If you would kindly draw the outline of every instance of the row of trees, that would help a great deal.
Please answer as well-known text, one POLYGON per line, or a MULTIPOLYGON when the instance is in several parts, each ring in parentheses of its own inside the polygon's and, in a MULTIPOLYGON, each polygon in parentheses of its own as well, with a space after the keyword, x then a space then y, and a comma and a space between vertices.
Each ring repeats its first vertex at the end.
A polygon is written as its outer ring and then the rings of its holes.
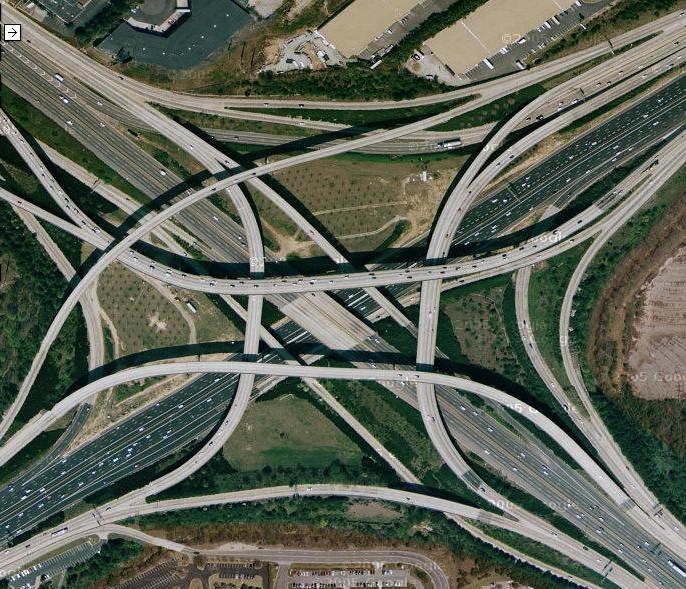
POLYGON ((168 529, 173 538, 191 542, 195 541, 212 542, 236 540, 261 544, 283 543, 287 545, 328 547, 333 535, 336 544, 359 548, 368 546, 403 547, 422 549, 449 549, 460 561, 473 563, 468 571, 463 571, 457 579, 458 589, 475 580, 470 575, 483 575, 491 571, 506 576, 523 585, 544 589, 570 589, 574 586, 561 579, 555 578, 494 550, 476 539, 440 514, 409 507, 387 506, 398 517, 381 520, 362 521, 350 516, 349 508, 356 502, 340 498, 298 498, 172 512, 147 516, 138 519, 137 523, 144 529, 168 529))
MULTIPOLYGON (((15 398, 20 384, 29 367, 47 328, 60 306, 66 287, 66 281, 20 219, 12 211, 4 202, 0 207, 0 254, 9 254, 8 258, 13 269, 13 279, 0 294, 0 310, 4 319, 0 324, 0 349, 4 351, 3 377, 0 381, 0 411, 4 411, 15 398)), ((34 388, 42 399, 37 403, 42 406, 54 402, 84 369, 85 355, 79 341, 83 324, 80 316, 74 315, 70 319, 51 352, 45 367, 34 388)))
POLYGON ((185 497, 201 494, 219 493, 260 487, 314 483, 339 483, 372 485, 387 483, 386 477, 376 471, 376 463, 368 457, 364 456, 360 467, 347 465, 337 459, 332 461, 328 466, 320 468, 297 465, 293 467, 276 466, 278 467, 265 466, 260 470, 241 472, 234 470, 221 454, 216 454, 206 465, 186 479, 154 498, 155 500, 185 497))
MULTIPOLYGON (((84 589, 92 587, 94 583, 105 579, 112 573, 120 569, 127 563, 143 555, 144 549, 141 544, 123 539, 112 539, 103 546, 98 554, 84 562, 68 569, 63 586, 72 589, 84 589)), ((110 587, 115 585, 102 585, 110 587)))

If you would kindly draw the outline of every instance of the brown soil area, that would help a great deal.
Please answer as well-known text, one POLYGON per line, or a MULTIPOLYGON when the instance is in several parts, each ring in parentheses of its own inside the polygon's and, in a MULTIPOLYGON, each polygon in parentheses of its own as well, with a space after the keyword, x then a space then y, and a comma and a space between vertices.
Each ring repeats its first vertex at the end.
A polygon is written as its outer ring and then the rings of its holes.
MULTIPOLYGON (((635 342, 642 338, 658 334, 664 328, 657 324, 643 328, 639 336, 635 331, 643 312, 642 303, 650 291, 643 286, 650 283, 669 258, 686 245, 686 191, 680 200, 671 206, 638 247, 625 256, 608 282, 596 305, 591 319, 589 357, 589 362, 600 388, 610 395, 617 396, 626 384, 636 379, 628 361, 635 342)), ((648 396, 647 390, 643 389, 643 396, 648 396)))
POLYGON ((654 277, 642 286, 640 296, 641 313, 634 325, 632 346, 629 352, 628 361, 633 379, 633 390, 638 396, 649 399, 664 398, 686 399, 686 248, 682 248, 666 261, 654 277))
POLYGON ((371 502, 357 502, 350 504, 345 515, 350 519, 360 521, 391 521, 401 516, 397 511, 377 502, 369 501, 371 502))

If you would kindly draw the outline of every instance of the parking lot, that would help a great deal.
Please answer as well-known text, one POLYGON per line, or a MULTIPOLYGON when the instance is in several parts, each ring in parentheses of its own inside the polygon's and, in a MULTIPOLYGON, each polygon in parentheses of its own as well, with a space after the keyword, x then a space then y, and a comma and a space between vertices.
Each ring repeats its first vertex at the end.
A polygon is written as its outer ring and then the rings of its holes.
MULTIPOLYGON (((552 0, 528 0, 535 9, 525 18, 511 11, 508 18, 499 19, 491 16, 491 23, 498 23, 498 26, 488 26, 482 20, 487 13, 477 14, 481 9, 444 30, 426 43, 407 64, 408 68, 419 76, 435 77, 444 83, 451 85, 470 83, 507 74, 525 67, 527 59, 576 27, 584 27, 584 21, 610 4, 611 0, 600 0, 592 2, 567 0, 561 6, 568 6, 555 14, 551 14, 555 9, 546 10, 541 2, 552 3, 552 0)), ((489 7, 489 13, 499 8, 505 0, 492 0, 481 8, 489 7)))
POLYGON ((314 589, 318 588, 347 589, 358 587, 407 587, 411 585, 417 586, 418 580, 411 578, 407 570, 399 568, 385 568, 378 563, 374 566, 358 568, 311 569, 293 568, 289 569, 286 581, 288 589, 314 589))
POLYGON ((172 589, 176 587, 182 589, 191 589, 200 583, 203 589, 210 589, 210 578, 214 577, 222 581, 231 582, 239 586, 245 584, 252 586, 259 586, 263 589, 269 589, 269 568, 263 564, 214 561, 206 563, 202 569, 195 566, 182 566, 175 560, 171 559, 160 563, 135 577, 118 586, 117 589, 172 589))
POLYGON ((51 578, 65 570, 87 560, 100 551, 102 543, 98 541, 89 541, 69 549, 63 552, 16 573, 9 578, 9 585, 10 589, 29 589, 36 586, 36 578, 41 577, 47 579, 51 578))
POLYGON ((419 0, 356 0, 319 30, 346 58, 360 55, 371 41, 383 34, 391 25, 405 16, 416 6, 422 2, 419 0))
POLYGON ((278 61, 275 63, 266 65, 262 70, 278 73, 297 70, 314 69, 322 69, 327 67, 344 65, 345 60, 335 48, 319 33, 309 31, 287 40, 281 48, 278 61))

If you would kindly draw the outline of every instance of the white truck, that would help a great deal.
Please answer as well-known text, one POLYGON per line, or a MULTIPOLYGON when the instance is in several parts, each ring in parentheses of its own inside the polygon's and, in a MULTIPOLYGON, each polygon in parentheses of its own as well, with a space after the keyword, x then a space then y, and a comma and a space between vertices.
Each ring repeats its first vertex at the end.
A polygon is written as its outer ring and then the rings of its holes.
POLYGON ((682 577, 686 578, 686 572, 681 566, 674 562, 668 559, 668 563, 670 567, 682 577))
POLYGON ((447 150, 454 149, 462 145, 462 141, 458 138, 453 140, 439 142, 436 146, 437 149, 443 149, 447 150))

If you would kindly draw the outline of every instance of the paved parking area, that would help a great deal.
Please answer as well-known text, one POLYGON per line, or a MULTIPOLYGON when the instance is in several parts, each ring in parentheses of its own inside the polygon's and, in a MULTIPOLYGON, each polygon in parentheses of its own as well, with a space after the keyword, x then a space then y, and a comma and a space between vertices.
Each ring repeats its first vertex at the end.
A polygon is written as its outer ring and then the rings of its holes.
POLYGON ((417 75, 437 78, 441 82, 455 86, 504 75, 523 68, 528 58, 574 28, 584 26, 584 21, 610 4, 612 0, 597 0, 592 2, 569 0, 524 0, 532 5, 532 9, 527 17, 519 16, 517 11, 524 8, 518 4, 516 10, 505 10, 508 0, 492 0, 481 8, 489 7, 490 18, 484 19, 485 12, 478 16, 479 9, 464 19, 445 29, 422 46, 416 56, 421 59, 409 59, 406 66, 417 75), (493 15, 501 13, 507 16, 502 18, 493 15), (484 59, 488 60, 490 67, 485 63, 484 59))
POLYGON ((181 589, 190 589, 194 581, 199 581, 204 589, 210 589, 210 578, 214 577, 239 586, 243 584, 253 585, 260 584, 262 589, 269 589, 269 570, 267 565, 263 563, 242 563, 215 561, 209 562, 201 569, 194 566, 187 567, 180 566, 175 560, 171 559, 163 562, 118 586, 117 589, 173 589, 177 586, 181 589))
POLYGON ((262 71, 272 71, 276 73, 281 73, 289 71, 309 69, 322 69, 326 67, 343 65, 346 61, 343 57, 322 35, 316 32, 308 32, 288 40, 281 49, 278 61, 274 64, 267 64, 262 71))
POLYGON ((51 578, 69 568, 86 561, 100 551, 102 543, 98 541, 94 541, 81 544, 34 565, 17 573, 9 578, 9 585, 10 589, 29 589, 36 586, 36 579, 41 576, 45 579, 51 578))
POLYGON ((356 0, 321 28, 321 33, 346 57, 353 57, 361 54, 372 40, 381 35, 394 23, 404 17, 416 6, 421 3, 421 0, 356 0))
POLYGON ((490 0, 475 11, 439 33, 425 44, 438 58, 456 73, 464 73, 483 59, 496 54, 503 46, 508 45, 506 39, 517 39, 523 36, 530 30, 574 4, 574 0, 564 0, 564 6, 553 0, 520 0, 514 4, 511 0, 490 0))
POLYGON ((388 587, 407 587, 411 584, 417 586, 418 581, 411 578, 407 570, 394 568, 384 568, 379 564, 371 568, 353 569, 337 569, 307 570, 291 568, 286 578, 286 587, 278 587, 275 589, 314 589, 325 587, 336 589, 349 589, 369 587, 383 588, 388 587))
POLYGON ((410 32, 421 25, 429 16, 436 12, 441 12, 460 0, 423 0, 420 4, 416 5, 408 14, 388 27, 381 35, 372 40, 364 50, 360 52, 359 57, 366 60, 373 61, 381 57, 396 45, 410 32))
POLYGON ((64 22, 69 23, 73 22, 80 14, 84 10, 84 6, 81 5, 78 0, 37 0, 37 4, 41 5, 46 10, 51 12, 55 17, 64 22))

